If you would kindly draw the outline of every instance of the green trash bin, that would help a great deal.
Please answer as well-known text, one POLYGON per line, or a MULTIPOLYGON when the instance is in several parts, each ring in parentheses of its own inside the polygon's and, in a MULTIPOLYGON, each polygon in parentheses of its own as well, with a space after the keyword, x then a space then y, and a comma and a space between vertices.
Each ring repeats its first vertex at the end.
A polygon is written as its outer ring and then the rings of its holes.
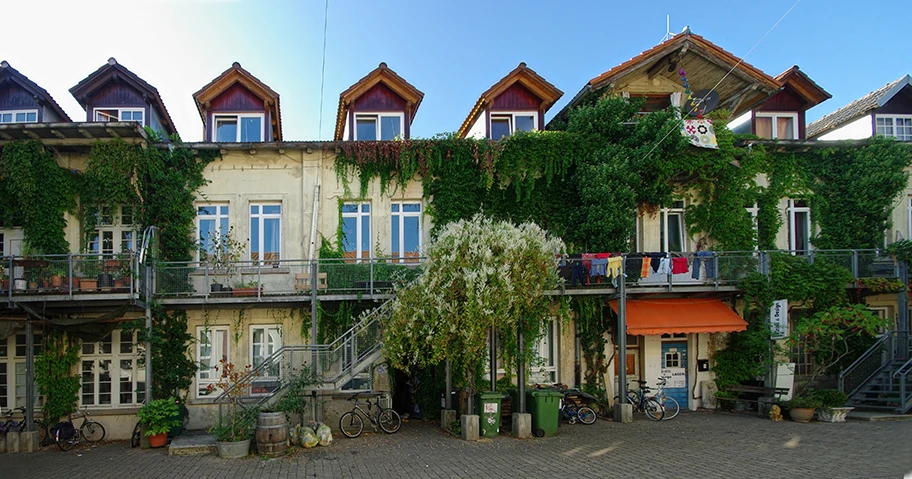
POLYGON ((479 417, 480 436, 485 437, 495 437, 499 434, 501 419, 501 401, 503 398, 503 394, 499 392, 481 392, 477 393, 475 398, 476 412, 479 417))
POLYGON ((560 404, 563 395, 561 392, 548 390, 530 390, 526 392, 527 408, 528 412, 531 413, 532 425, 532 432, 536 437, 553 436, 557 434, 560 404))

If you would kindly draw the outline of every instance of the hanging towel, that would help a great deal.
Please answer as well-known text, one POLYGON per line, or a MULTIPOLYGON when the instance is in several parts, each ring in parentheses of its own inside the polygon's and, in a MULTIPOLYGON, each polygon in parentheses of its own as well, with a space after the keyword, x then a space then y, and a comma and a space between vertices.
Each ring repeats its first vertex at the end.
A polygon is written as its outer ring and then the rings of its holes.
POLYGON ((594 255, 596 259, 606 259, 612 257, 612 254, 610 253, 595 253, 594 255))
POLYGON ((654 273, 659 273, 659 269, 661 265, 661 259, 666 258, 666 253, 647 253, 646 255, 651 258, 651 266, 654 273))
POLYGON ((607 276, 607 269, 608 259, 593 259, 591 262, 590 277, 602 276, 607 276))
POLYGON ((641 278, 648 278, 650 274, 650 270, 651 258, 647 256, 643 258, 643 262, 641 272, 641 278))
POLYGON ((583 261, 583 265, 588 271, 591 267, 591 260, 595 258, 595 255, 590 253, 583 253, 582 256, 583 261))
POLYGON ((671 261, 667 258, 662 258, 659 260, 659 264, 656 270, 656 274, 671 274, 671 261))
POLYGON ((607 275, 611 278, 616 278, 620 276, 621 267, 623 258, 619 256, 615 257, 607 259, 607 275))
POLYGON ((679 258, 675 257, 677 258, 672 258, 672 274, 683 274, 689 272, 686 258, 679 258))

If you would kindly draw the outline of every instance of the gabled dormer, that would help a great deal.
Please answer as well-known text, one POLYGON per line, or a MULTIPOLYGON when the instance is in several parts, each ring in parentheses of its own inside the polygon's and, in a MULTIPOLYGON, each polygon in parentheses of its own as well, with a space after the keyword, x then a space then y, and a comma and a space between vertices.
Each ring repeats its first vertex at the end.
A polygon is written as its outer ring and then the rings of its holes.
POLYGON ((8 62, 2 61, 0 65, 0 124, 19 123, 39 123, 68 122, 72 121, 51 96, 48 92, 10 66, 8 62))
POLYGON ((249 142, 282 141, 282 135, 279 94, 241 67, 238 62, 234 62, 231 67, 194 94, 193 97, 202 119, 204 130, 203 141, 216 142, 249 142))
POLYGON ((386 63, 380 63, 378 67, 341 94, 334 136, 334 140, 391 140, 399 138, 410 139, 410 127, 424 94, 387 67, 386 63))
MULTIPOLYGON (((812 80, 795 65, 775 78, 782 84, 781 90, 766 100, 751 112, 750 133, 766 139, 793 140, 804 140, 806 136, 806 111, 832 97, 829 93, 824 90, 812 80)), ((737 129, 732 129, 737 133, 742 132, 737 129)))
POLYGON ((901 78, 884 86, 821 118, 808 126, 808 138, 824 140, 863 139, 878 135, 908 142, 912 141, 912 76, 906 75, 901 78))
POLYGON ((528 131, 544 129, 544 116, 547 111, 564 93, 521 62, 517 67, 483 93, 457 132, 457 136, 461 138, 469 137, 478 138, 500 139, 511 135, 517 130, 528 131))
POLYGON ((112 58, 108 58, 108 62, 69 90, 78 103, 86 110, 86 122, 112 122, 135 121, 156 131, 161 131, 169 135, 177 133, 176 128, 156 88, 149 84, 112 58))

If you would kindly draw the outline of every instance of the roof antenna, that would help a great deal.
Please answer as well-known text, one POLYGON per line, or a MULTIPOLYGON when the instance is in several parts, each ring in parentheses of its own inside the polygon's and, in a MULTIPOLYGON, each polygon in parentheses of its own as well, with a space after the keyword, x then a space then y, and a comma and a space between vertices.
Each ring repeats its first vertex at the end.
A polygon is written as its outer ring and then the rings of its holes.
POLYGON ((662 41, 663 42, 673 37, 674 35, 670 30, 670 15, 666 15, 666 34, 663 36, 662 41))

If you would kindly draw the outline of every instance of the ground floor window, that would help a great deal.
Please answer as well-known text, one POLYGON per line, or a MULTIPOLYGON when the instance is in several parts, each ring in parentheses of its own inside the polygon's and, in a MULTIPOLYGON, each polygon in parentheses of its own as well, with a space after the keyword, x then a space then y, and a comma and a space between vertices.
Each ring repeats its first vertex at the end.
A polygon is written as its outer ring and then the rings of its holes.
MULTIPOLYGON (((282 348, 282 332, 280 327, 275 325, 252 325, 250 339, 251 365, 256 368, 282 348)), ((261 370, 258 377, 253 382, 251 394, 266 394, 275 390, 279 383, 281 370, 279 364, 273 364, 261 370)))
POLYGON ((221 367, 220 360, 229 361, 229 328, 224 326, 197 327, 197 359, 198 363, 197 382, 197 397, 217 396, 221 392, 215 387, 220 375, 221 367))
POLYGON ((136 333, 119 330, 115 331, 96 342, 83 342, 81 353, 81 404, 92 406, 130 406, 142 403, 145 397, 145 370, 141 366, 142 349, 137 342, 136 333))
MULTIPOLYGON (((25 334, 16 334, 0 340, 0 408, 9 409, 26 406, 26 381, 27 377, 26 358, 27 351, 25 334)), ((33 351, 36 356, 41 350, 42 335, 39 333, 34 335, 35 346, 33 351)), ((35 402, 34 407, 39 408, 44 400, 38 393, 37 384, 35 384, 34 391, 35 402)))

